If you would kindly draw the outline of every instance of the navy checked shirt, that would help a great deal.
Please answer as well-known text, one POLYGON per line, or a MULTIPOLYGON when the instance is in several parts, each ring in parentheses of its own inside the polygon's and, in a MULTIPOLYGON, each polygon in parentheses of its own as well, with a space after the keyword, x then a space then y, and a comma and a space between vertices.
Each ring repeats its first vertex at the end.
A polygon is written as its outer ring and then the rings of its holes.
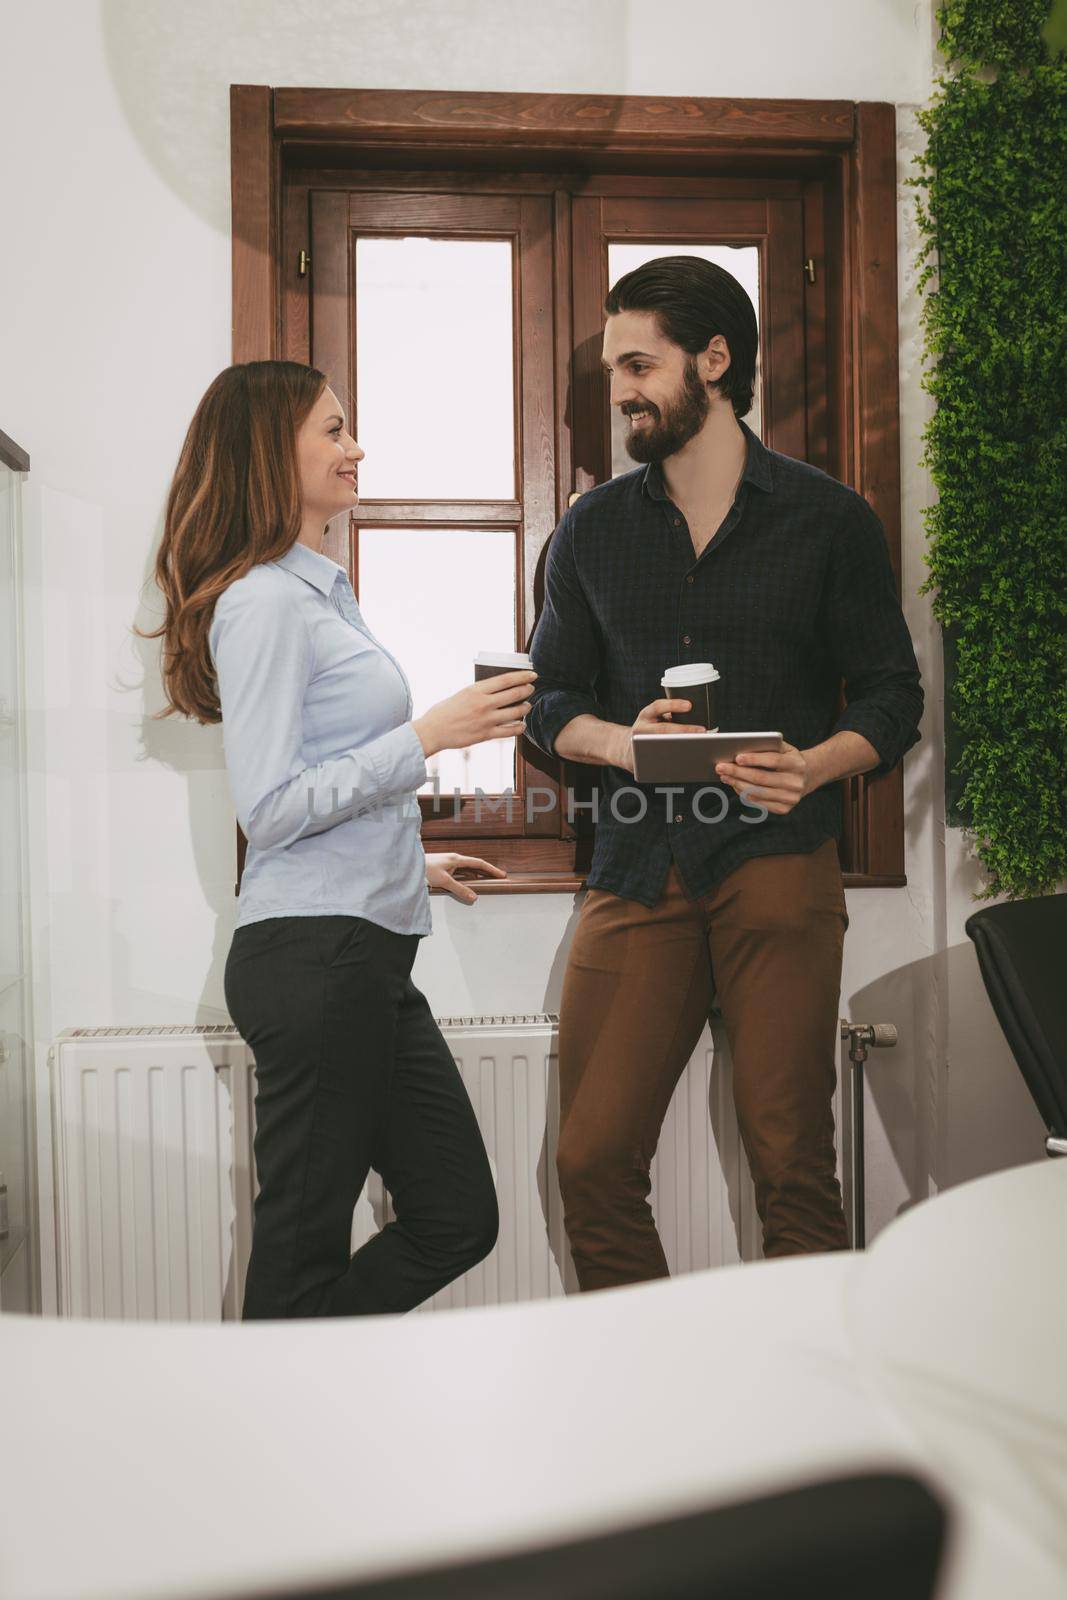
MULTIPOLYGON (((717 718, 721 731, 777 730, 802 751, 845 729, 862 734, 880 755, 874 774, 887 773, 917 741, 923 698, 917 662, 900 606, 882 525, 863 497, 815 467, 768 449, 742 421, 748 445, 746 467, 733 506, 697 560, 683 513, 669 499, 658 464, 640 468, 586 493, 565 513, 553 536, 547 561, 545 602, 529 649, 538 675, 526 734, 549 755, 559 732, 581 713, 629 726, 644 706, 664 695, 659 682, 666 667, 710 660, 719 672, 717 718), (842 679, 847 705, 838 715, 842 679)), ((668 793, 663 786, 640 785, 622 768, 602 767, 595 790, 597 829, 588 885, 655 906, 673 860, 690 897, 704 895, 746 859, 760 855, 811 851, 842 832, 840 784, 835 781, 803 797, 788 815, 765 814, 715 779, 668 793)))

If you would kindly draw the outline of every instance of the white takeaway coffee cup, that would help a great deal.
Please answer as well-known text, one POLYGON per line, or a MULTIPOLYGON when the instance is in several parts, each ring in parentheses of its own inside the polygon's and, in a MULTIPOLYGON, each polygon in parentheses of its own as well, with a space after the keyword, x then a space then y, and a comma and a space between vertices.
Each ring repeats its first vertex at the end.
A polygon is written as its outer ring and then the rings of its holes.
POLYGON ((687 700, 691 702, 691 710, 671 712, 671 722, 700 726, 710 732, 718 731, 715 684, 720 680, 720 675, 711 663, 693 663, 667 668, 660 683, 666 698, 687 700))

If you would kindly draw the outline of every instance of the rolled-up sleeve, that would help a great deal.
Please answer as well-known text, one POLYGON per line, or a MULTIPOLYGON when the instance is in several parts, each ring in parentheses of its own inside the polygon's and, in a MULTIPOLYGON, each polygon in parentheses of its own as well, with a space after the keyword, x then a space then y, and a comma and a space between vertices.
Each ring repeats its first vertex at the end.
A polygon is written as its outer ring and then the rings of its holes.
POLYGON ((406 723, 335 758, 308 766, 303 755, 303 702, 314 671, 314 655, 309 625, 287 593, 260 585, 251 590, 235 584, 218 599, 208 635, 217 677, 227 769, 236 813, 245 836, 258 851, 283 848, 416 789, 426 778, 425 751, 411 722, 406 723))
POLYGON ((899 600, 882 523, 861 495, 856 494, 835 535, 824 597, 823 633, 844 684, 846 704, 832 731, 854 730, 868 740, 881 758, 871 776, 888 773, 920 738, 918 727, 925 702, 915 652, 899 600))
POLYGON ((526 724, 528 737, 545 752, 553 756, 557 734, 575 717, 587 713, 605 720, 605 713, 595 691, 602 663, 599 628, 576 571, 573 546, 574 526, 572 512, 566 512, 555 532, 548 551, 545 581, 545 602, 530 645, 531 662, 538 675, 526 724))

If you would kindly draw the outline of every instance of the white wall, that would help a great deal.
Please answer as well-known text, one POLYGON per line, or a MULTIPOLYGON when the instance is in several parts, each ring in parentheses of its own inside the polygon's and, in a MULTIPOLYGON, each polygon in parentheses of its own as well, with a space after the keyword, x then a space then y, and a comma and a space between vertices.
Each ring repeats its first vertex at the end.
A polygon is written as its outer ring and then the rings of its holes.
MULTIPOLYGON (((149 716, 163 705, 154 647, 132 638, 130 625, 153 626, 158 610, 150 577, 166 487, 194 404, 229 356, 228 87, 232 81, 283 84, 893 100, 899 105, 901 178, 917 145, 913 108, 927 100, 936 63, 930 0, 768 0, 742 8, 692 0, 588 0, 582 9, 565 0, 220 0, 69 0, 8 11, 0 69, 0 134, 19 178, 6 212, 15 229, 0 254, 0 302, 6 313, 0 368, 0 425, 32 454, 25 519, 36 993, 43 1169, 47 1178, 46 1045, 65 1026, 221 1020, 222 975, 234 910, 234 830, 218 730, 149 716)), ((962 923, 979 876, 943 822, 940 648, 922 583, 921 509, 933 492, 918 462, 927 402, 921 390, 912 192, 900 190, 905 605, 929 692, 923 742, 906 762, 908 890, 851 892, 842 1013, 899 1024, 902 1046, 874 1064, 868 1115, 870 1229, 940 1184, 1037 1155, 1041 1131, 983 997, 962 923)), ((435 936, 421 948, 415 975, 439 1013, 555 1009, 575 906, 570 896, 487 898, 471 909, 435 898, 435 936)))

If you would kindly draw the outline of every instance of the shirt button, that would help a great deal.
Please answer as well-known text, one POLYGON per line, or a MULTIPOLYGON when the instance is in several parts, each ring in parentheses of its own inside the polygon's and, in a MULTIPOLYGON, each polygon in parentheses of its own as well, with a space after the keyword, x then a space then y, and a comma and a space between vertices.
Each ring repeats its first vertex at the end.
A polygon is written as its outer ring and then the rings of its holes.
POLYGON ((681 520, 678 516, 673 519, 674 523, 674 526, 678 527, 681 526, 681 520))
POLYGON ((695 580, 693 575, 689 575, 686 580, 688 584, 693 584, 695 580))
POLYGON ((691 641, 690 636, 683 636, 682 643, 687 646, 690 645, 691 641))
POLYGON ((683 814, 676 814, 674 819, 676 823, 681 823, 683 820, 683 814))

